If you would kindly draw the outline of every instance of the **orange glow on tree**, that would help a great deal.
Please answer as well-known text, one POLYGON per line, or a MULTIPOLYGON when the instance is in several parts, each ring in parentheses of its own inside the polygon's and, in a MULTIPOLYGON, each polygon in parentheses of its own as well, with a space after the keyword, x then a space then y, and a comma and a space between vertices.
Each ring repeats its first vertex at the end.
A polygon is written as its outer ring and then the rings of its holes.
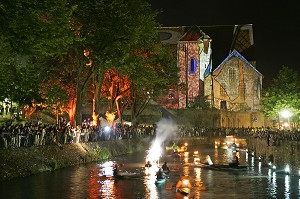
POLYGON ((109 112, 107 111, 105 115, 107 120, 111 127, 112 125, 113 127, 113 123, 115 118, 115 114, 113 112, 109 112))
POLYGON ((105 73, 105 75, 104 80, 102 85, 102 89, 101 96, 106 98, 110 101, 108 109, 108 112, 112 112, 117 109, 117 112, 120 119, 121 119, 121 113, 120 108, 119 100, 123 98, 123 99, 130 95, 130 90, 131 84, 127 75, 121 75, 115 70, 110 70, 105 73))
POLYGON ((69 99, 68 107, 67 107, 65 111, 68 113, 70 121, 73 125, 74 121, 74 120, 76 108, 76 98, 72 98, 74 99, 69 99))

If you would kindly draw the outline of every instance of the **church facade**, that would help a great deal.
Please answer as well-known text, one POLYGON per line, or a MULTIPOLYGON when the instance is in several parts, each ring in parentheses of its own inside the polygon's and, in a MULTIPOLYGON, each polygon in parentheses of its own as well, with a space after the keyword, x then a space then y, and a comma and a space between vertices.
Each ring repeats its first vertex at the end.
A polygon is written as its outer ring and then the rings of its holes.
POLYGON ((208 26, 202 27, 198 26, 186 27, 161 27, 159 31, 162 41, 175 46, 177 51, 177 67, 180 67, 178 89, 174 89, 170 90, 169 98, 172 103, 165 103, 163 107, 171 109, 184 109, 189 108, 189 104, 198 96, 205 96, 214 108, 219 110, 220 115, 217 124, 218 127, 259 127, 264 126, 264 120, 263 116, 259 111, 259 105, 261 94, 263 75, 256 69, 256 65, 254 53, 254 45, 252 25, 247 23, 247 25, 221 26, 208 26))

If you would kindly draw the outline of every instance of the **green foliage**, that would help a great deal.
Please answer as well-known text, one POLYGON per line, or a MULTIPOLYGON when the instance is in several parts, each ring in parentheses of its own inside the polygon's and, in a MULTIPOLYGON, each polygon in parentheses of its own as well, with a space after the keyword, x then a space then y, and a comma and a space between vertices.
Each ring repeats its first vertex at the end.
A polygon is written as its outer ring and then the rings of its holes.
POLYGON ((265 114, 269 118, 277 118, 282 110, 288 110, 293 113, 292 117, 295 121, 299 120, 300 112, 300 77, 298 72, 285 66, 284 65, 279 72, 277 77, 273 81, 270 87, 265 90, 263 96, 261 100, 261 107, 265 114))
POLYGON ((111 157, 112 156, 109 150, 105 147, 101 148, 98 146, 94 149, 94 156, 96 156, 95 159, 98 160, 105 160, 111 157))
POLYGON ((1 35, 4 35, 6 39, 16 51, 20 54, 25 54, 30 55, 33 53, 38 53, 48 55, 63 53, 68 45, 73 43, 74 34, 70 24, 72 13, 74 8, 69 6, 68 0, 51 1, 45 0, 33 0, 29 1, 25 0, 14 0, 10 1, 3 1, 0 10, 0 16, 1 14, 0 22, 3 26, 0 31, 1 35))
MULTIPOLYGON (((91 79, 102 76, 108 69, 115 69, 122 75, 127 74, 132 84, 132 92, 134 97, 142 104, 150 98, 155 98, 161 90, 176 84, 178 79, 178 70, 175 64, 174 52, 160 42, 155 28, 159 26, 155 19, 159 13, 151 10, 150 4, 143 0, 100 0, 82 1, 76 0, 72 1, 66 0, 51 1, 45 0, 14 0, 0 2, 0 22, 2 26, 0 30, 1 42, 0 68, 1 76, 0 84, 1 98, 9 97, 23 105, 31 104, 32 100, 39 102, 43 101, 49 104, 58 104, 65 105, 70 98, 77 98, 77 109, 86 92, 91 88, 91 79), (87 59, 83 54, 83 50, 88 50, 90 54, 87 59), (89 67, 85 66, 90 59, 93 64, 89 67)), ((138 104, 131 103, 132 107, 136 108, 138 104)), ((126 102, 133 102, 131 99, 126 102)))
POLYGON ((207 96, 203 96, 199 95, 192 101, 194 102, 190 102, 189 107, 195 109, 199 109, 206 110, 211 109, 210 103, 209 102, 207 98, 207 96))
POLYGON ((2 101, 5 98, 9 98, 15 102, 19 103, 20 105, 31 104, 32 100, 41 101, 39 93, 39 78, 40 74, 38 69, 34 65, 30 65, 25 57, 21 57, 16 54, 10 47, 7 42, 0 41, 1 48, 0 49, 0 90, 1 95, 0 97, 2 101))
POLYGON ((56 160, 52 159, 49 164, 49 166, 53 169, 51 170, 56 170, 58 168, 58 164, 56 160))

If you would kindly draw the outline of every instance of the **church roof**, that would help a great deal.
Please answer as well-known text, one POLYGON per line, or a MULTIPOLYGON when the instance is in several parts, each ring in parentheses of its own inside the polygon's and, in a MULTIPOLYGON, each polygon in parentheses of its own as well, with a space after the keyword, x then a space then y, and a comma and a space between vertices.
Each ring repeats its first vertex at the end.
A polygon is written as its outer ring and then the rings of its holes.
POLYGON ((198 41, 199 38, 203 38, 205 37, 205 33, 197 26, 196 25, 192 26, 181 38, 180 41, 198 41))
POLYGON ((252 24, 247 24, 243 25, 220 25, 198 26, 197 25, 191 26, 185 26, 163 27, 157 27, 161 41, 171 44, 177 44, 181 41, 197 41, 197 39, 202 38, 202 39, 207 37, 212 39, 212 68, 215 68, 234 50, 238 51, 242 56, 250 62, 253 63, 255 62, 255 47, 254 43, 253 34, 252 24))
POLYGON ((234 50, 233 51, 233 52, 228 55, 222 62, 213 72, 213 73, 220 69, 224 63, 225 63, 233 57, 235 56, 236 57, 240 59, 241 60, 255 71, 260 75, 263 76, 256 68, 241 55, 238 51, 234 50))

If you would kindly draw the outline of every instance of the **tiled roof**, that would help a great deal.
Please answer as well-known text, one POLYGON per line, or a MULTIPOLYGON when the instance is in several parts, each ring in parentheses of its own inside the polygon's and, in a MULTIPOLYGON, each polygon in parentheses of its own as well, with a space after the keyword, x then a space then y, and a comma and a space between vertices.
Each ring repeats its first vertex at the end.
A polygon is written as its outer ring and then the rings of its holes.
POLYGON ((198 26, 192 26, 182 37, 180 40, 181 41, 196 41, 200 38, 204 38, 205 34, 198 26))
POLYGON ((221 25, 199 26, 188 26, 166 27, 161 27, 157 28, 160 35, 161 40, 167 43, 173 44, 177 45, 179 41, 196 41, 201 37, 208 37, 212 39, 212 57, 213 63, 212 68, 216 68, 233 50, 237 50, 241 55, 251 63, 255 62, 255 58, 254 43, 252 26, 250 23, 245 25, 221 25))

